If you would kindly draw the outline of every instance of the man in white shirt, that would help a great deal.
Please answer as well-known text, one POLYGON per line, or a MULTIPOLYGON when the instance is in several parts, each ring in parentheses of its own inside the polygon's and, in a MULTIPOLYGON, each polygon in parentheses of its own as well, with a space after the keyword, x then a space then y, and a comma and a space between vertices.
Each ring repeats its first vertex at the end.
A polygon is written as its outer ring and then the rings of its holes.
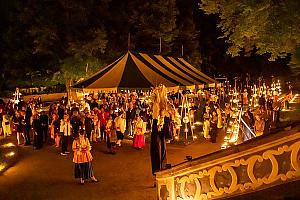
POLYGON ((121 146, 121 143, 124 137, 124 135, 126 128, 126 119, 123 112, 119 112, 118 116, 116 117, 114 121, 116 129, 117 139, 116 145, 121 146))
POLYGON ((60 131, 62 134, 62 150, 61 155, 65 155, 69 154, 68 149, 68 142, 71 135, 71 128, 70 119, 68 114, 65 114, 64 117, 65 118, 61 120, 60 125, 60 131))

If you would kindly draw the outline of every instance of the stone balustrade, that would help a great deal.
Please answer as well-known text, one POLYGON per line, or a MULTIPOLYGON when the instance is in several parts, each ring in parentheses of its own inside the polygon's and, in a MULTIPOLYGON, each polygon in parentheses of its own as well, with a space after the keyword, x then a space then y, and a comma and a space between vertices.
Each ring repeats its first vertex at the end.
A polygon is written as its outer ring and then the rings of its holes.
POLYGON ((298 128, 298 131, 283 132, 258 138, 240 145, 208 155, 174 166, 170 169, 158 172, 156 178, 157 182, 158 198, 161 200, 184 200, 207 199, 216 199, 239 195, 265 189, 273 186, 300 179, 300 133, 298 128))

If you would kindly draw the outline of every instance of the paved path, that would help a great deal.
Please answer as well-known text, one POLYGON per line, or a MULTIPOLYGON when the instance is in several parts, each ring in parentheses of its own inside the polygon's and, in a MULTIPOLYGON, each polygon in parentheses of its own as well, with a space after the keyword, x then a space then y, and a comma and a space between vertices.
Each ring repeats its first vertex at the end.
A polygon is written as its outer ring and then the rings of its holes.
MULTIPOLYGON (((73 179, 73 171, 72 154, 65 157, 60 155, 59 149, 52 146, 47 146, 40 150, 33 150, 32 147, 20 147, 20 154, 21 160, 13 167, 9 169, 2 175, 0 175, 0 199, 24 199, 28 200, 41 199, 88 199, 113 200, 117 199, 128 200, 156 200, 156 189, 152 187, 153 183, 151 172, 150 152, 148 144, 143 150, 135 150, 128 144, 121 147, 115 155, 105 154, 106 149, 104 144, 96 144, 93 148, 92 153, 94 157, 93 165, 95 174, 101 182, 96 184, 92 183, 88 183, 81 185, 73 179)), ((223 133, 218 138, 218 143, 212 144, 202 139, 188 146, 183 146, 168 144, 167 155, 168 153, 168 163, 177 164, 184 161, 185 155, 190 155, 196 157, 210 153, 219 150, 223 139, 223 133)))

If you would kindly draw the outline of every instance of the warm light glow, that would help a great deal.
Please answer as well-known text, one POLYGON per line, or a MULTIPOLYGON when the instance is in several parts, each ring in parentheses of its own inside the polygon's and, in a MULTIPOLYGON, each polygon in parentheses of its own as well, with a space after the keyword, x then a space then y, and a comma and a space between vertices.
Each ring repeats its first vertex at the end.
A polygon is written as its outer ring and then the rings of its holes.
POLYGON ((188 128, 184 128, 186 129, 183 131, 188 132, 188 128))
POLYGON ((7 157, 11 157, 15 155, 15 152, 9 152, 11 153, 7 153, 6 156, 7 157))
POLYGON ((0 164, 0 172, 6 167, 5 164, 0 164))
POLYGON ((193 139, 197 139, 197 136, 195 135, 194 134, 193 139))
POLYGON ((175 140, 179 140, 179 137, 177 136, 175 136, 175 140))
POLYGON ((202 125, 203 123, 198 121, 193 124, 197 125, 202 125))
POLYGON ((2 145, 3 147, 6 148, 16 146, 12 143, 9 143, 2 145))

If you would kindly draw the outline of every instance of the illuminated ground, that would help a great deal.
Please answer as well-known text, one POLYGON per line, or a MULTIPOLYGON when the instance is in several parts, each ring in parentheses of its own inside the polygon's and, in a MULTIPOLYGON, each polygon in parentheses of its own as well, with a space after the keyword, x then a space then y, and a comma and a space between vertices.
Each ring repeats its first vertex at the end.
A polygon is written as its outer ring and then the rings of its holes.
MULTIPOLYGON (((100 182, 97 184, 87 183, 83 186, 78 184, 73 177, 73 170, 72 155, 66 157, 59 155, 59 151, 53 147, 48 146, 38 151, 32 149, 32 147, 20 147, 20 154, 21 160, 13 167, 0 176, 0 199, 96 199, 103 199, 108 200, 119 199, 156 200, 156 191, 153 187, 149 149, 148 144, 145 149, 137 151, 128 145, 121 147, 116 155, 110 155, 105 153, 105 144, 98 144, 93 148, 94 161, 93 163, 94 171, 100 182)), ((195 143, 188 146, 172 145, 168 145, 168 162, 173 165, 184 161, 185 155, 190 155, 197 157, 220 149, 223 137, 222 133, 219 134, 218 143, 214 144, 201 139, 195 143)))

